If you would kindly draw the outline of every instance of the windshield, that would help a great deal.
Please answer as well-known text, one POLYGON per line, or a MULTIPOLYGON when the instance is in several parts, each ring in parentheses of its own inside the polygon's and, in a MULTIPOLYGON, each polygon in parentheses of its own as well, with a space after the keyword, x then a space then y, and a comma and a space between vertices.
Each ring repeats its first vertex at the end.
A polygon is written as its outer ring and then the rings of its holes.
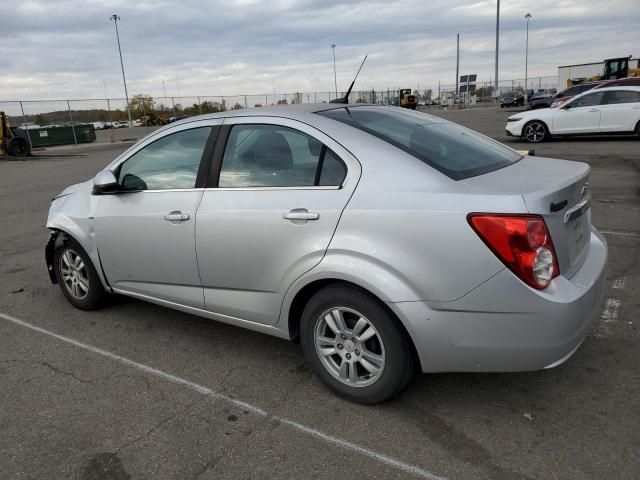
POLYGON ((482 135, 458 125, 429 115, 393 107, 378 107, 348 107, 319 112, 323 116, 345 123, 375 136, 414 156, 453 179, 459 180, 496 170, 512 164, 522 158, 519 153, 482 135))

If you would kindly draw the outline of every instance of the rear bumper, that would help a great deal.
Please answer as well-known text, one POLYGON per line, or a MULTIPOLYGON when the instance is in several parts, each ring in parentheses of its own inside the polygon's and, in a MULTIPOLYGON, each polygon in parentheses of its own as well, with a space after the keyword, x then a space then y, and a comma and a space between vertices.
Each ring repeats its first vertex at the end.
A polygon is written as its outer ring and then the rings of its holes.
POLYGON ((606 240, 593 229, 588 257, 572 278, 557 277, 545 291, 537 291, 527 286, 506 269, 457 301, 438 304, 419 302, 405 302, 388 304, 404 323, 414 341, 424 372, 467 371, 489 372, 528 371, 554 367, 564 362, 578 349, 599 313, 604 290, 607 249, 606 240))

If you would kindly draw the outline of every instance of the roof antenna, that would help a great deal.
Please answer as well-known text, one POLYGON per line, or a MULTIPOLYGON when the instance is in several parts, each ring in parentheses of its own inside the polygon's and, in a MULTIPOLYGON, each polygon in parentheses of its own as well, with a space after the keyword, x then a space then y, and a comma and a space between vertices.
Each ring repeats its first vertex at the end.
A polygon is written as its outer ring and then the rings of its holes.
POLYGON ((337 98, 333 100, 330 100, 330 103, 338 103, 347 104, 349 103, 348 98, 351 92, 357 78, 368 56, 369 55, 365 55, 364 59, 359 68, 354 79, 344 97, 340 98, 337 98))

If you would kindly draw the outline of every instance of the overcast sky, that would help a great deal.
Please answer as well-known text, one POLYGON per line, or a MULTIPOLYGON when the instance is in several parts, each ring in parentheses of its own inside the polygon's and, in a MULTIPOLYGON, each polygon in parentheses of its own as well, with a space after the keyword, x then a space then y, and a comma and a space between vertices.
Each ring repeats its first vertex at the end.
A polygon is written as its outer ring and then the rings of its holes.
MULTIPOLYGON (((338 88, 345 90, 365 54, 370 55, 355 89, 415 88, 455 82, 455 33, 461 33, 461 73, 477 73, 480 80, 489 80, 494 68, 496 1, 456 0, 389 1, 283 0, 172 1, 128 0, 93 1, 51 0, 33 1, 1 0, 3 61, 0 71, 0 100, 63 98, 103 98, 124 96, 113 22, 108 17, 115 12, 121 17, 119 28, 129 92, 162 95, 164 79, 168 95, 213 95, 256 94, 277 93, 334 90, 331 44, 336 43, 338 88)), ((525 13, 531 13, 529 52, 529 76, 556 75, 558 65, 599 61, 608 57, 640 55, 640 7, 637 0, 502 0, 500 79, 524 78, 525 13)))

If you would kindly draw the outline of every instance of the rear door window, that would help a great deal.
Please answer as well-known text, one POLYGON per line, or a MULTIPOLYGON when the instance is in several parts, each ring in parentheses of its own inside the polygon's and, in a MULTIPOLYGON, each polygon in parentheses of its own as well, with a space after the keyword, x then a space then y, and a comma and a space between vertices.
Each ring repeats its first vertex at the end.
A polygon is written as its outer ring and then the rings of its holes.
POLYGON ((522 155, 511 149, 473 131, 452 123, 425 114, 392 107, 368 107, 347 107, 318 112, 318 114, 352 126, 377 137, 412 155, 453 179, 458 180, 478 175, 508 166, 521 159, 522 155))
POLYGON ((609 105, 613 104, 617 104, 636 103, 640 102, 640 92, 636 91, 626 90, 618 90, 616 91, 611 91, 607 92, 606 97, 604 103, 609 105))
POLYGON ((341 185, 347 173, 346 167, 344 163, 335 153, 328 149, 326 149, 319 178, 318 185, 323 186, 334 186, 341 185))
POLYGON ((333 152, 316 139, 300 131, 284 126, 260 124, 244 124, 233 126, 229 135, 223 158, 218 186, 222 188, 271 187, 340 186, 346 175, 346 166, 333 152))

